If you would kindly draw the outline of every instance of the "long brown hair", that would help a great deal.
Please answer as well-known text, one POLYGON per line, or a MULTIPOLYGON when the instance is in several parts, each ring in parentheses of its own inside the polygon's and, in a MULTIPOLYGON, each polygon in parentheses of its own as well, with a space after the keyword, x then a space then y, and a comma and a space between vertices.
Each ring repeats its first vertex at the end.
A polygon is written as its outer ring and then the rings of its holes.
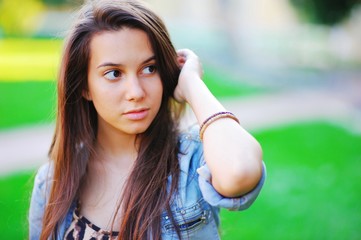
POLYGON ((121 199, 121 204, 126 207, 119 209, 122 218, 119 235, 119 239, 161 239, 161 214, 165 209, 170 214, 170 198, 177 188, 179 173, 177 134, 178 119, 180 111, 172 97, 177 84, 180 70, 176 60, 177 54, 171 42, 165 26, 159 17, 141 3, 133 0, 120 0, 118 1, 90 1, 80 9, 78 17, 65 42, 63 56, 58 81, 58 107, 56 127, 52 144, 49 153, 50 157, 54 163, 54 174, 47 206, 44 214, 42 231, 40 239, 44 240, 50 237, 55 238, 58 226, 64 219, 71 205, 77 197, 86 172, 88 160, 95 153, 93 147, 97 133, 97 114, 92 102, 83 98, 82 93, 87 87, 87 76, 90 51, 89 43, 94 34, 106 31, 116 31, 125 27, 141 29, 147 34, 156 58, 156 62, 163 86, 162 104, 158 113, 151 125, 146 131, 138 136, 140 143, 139 153, 132 170, 127 180, 121 199), (170 191, 167 190, 167 179, 171 179, 170 191))

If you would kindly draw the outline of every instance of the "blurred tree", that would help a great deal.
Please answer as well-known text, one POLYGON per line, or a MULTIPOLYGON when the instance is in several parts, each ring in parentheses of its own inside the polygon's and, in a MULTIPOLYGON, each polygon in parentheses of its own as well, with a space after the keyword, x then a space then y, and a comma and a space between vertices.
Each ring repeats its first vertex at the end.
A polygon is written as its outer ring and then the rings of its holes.
POLYGON ((298 9, 302 17, 306 18, 309 22, 329 25, 333 25, 338 23, 348 16, 354 6, 361 3, 361 0, 290 0, 293 5, 298 9))
POLYGON ((76 6, 81 4, 85 1, 83 0, 42 0, 43 3, 48 6, 76 6))
POLYGON ((5 36, 22 36, 31 34, 36 27, 38 21, 39 21, 38 17, 40 13, 44 10, 44 4, 39 0, 0 0, 0 27, 5 36))

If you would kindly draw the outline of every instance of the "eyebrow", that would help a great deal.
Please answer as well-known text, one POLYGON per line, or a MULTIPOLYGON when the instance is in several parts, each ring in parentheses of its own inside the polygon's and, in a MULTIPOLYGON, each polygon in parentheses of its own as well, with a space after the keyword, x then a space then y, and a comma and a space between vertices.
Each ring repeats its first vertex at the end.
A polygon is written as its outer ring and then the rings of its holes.
MULTIPOLYGON (((122 64, 109 62, 104 62, 106 63, 103 63, 96 67, 98 68, 110 66, 117 66, 115 67, 123 66, 122 64)), ((154 55, 150 57, 143 61, 141 64, 142 65, 156 59, 154 55)))

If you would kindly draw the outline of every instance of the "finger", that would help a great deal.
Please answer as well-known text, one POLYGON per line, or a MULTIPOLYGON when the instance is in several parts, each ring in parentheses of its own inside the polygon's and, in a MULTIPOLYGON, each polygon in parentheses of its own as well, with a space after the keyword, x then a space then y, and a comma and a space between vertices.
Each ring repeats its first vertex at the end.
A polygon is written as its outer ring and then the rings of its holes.
POLYGON ((191 50, 187 49, 181 49, 177 51, 178 56, 182 56, 186 58, 188 58, 190 56, 195 55, 191 50))
POLYGON ((185 57, 182 56, 178 56, 177 59, 177 61, 180 67, 182 68, 184 65, 186 61, 185 57))
POLYGON ((178 55, 186 55, 187 51, 189 51, 189 49, 178 49, 177 52, 178 55))
POLYGON ((186 61, 186 57, 182 56, 177 56, 177 60, 180 62, 184 62, 183 63, 186 61))

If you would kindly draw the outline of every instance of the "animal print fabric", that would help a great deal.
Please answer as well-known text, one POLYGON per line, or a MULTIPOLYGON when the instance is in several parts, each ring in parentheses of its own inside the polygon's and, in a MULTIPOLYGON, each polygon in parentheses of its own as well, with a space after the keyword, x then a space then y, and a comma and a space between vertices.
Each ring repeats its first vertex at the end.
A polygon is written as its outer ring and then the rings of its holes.
POLYGON ((76 208, 73 213, 73 218, 72 222, 65 235, 64 240, 114 240, 118 237, 118 232, 112 232, 106 231, 95 225, 91 223, 88 219, 83 216, 79 215, 79 210, 80 209, 76 208))

